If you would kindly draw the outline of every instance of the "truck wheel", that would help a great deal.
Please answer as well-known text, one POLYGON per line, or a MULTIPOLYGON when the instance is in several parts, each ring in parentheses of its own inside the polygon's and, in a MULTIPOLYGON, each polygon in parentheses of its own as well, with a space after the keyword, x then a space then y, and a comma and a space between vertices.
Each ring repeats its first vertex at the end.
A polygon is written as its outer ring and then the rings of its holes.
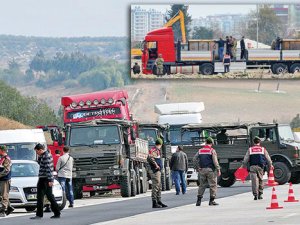
POLYGON ((142 178, 144 179, 140 180, 141 186, 141 193, 146 193, 147 191, 148 182, 147 181, 147 173, 145 168, 143 166, 142 169, 142 178))
POLYGON ((141 193, 141 184, 140 179, 139 168, 135 169, 137 170, 136 173, 136 181, 137 193, 136 191, 137 195, 141 193))
POLYGON ((172 188, 172 178, 170 170, 170 168, 168 168, 168 175, 166 177, 166 190, 171 190, 172 188))
POLYGON ((82 191, 82 187, 78 182, 74 181, 73 191, 74 195, 74 198, 77 199, 82 199, 83 195, 82 191))
POLYGON ((34 206, 29 206, 25 207, 25 209, 27 212, 31 212, 35 210, 37 208, 34 206))
POLYGON ((288 71, 288 69, 287 65, 286 65, 282 63, 275 63, 277 64, 273 64, 271 70, 272 68, 272 72, 275 74, 279 74, 284 73, 288 71))
POLYGON ((290 73, 300 72, 300 63, 296 63, 292 65, 291 65, 290 69, 290 73))
POLYGON ((206 75, 212 75, 214 72, 214 68, 212 64, 210 63, 204 63, 204 64, 200 66, 200 70, 201 74, 206 75))
POLYGON ((299 184, 300 182, 300 173, 298 172, 293 172, 292 174, 291 172, 291 177, 289 181, 290 182, 294 184, 299 184))
POLYGON ((64 191, 63 194, 62 202, 63 203, 59 204, 59 207, 60 211, 64 209, 66 205, 67 199, 66 197, 66 193, 64 191))
POLYGON ((134 170, 131 184, 131 196, 136 196, 137 194, 137 179, 136 181, 137 178, 136 173, 134 170))
POLYGON ((163 169, 161 172, 161 183, 162 191, 165 191, 166 189, 166 179, 165 172, 163 169))
POLYGON ((236 180, 234 174, 230 173, 226 173, 228 174, 221 174, 220 178, 219 176, 218 179, 218 184, 222 187, 228 187, 232 186, 235 182, 236 180))
POLYGON ((127 175, 121 177, 120 187, 121 191, 121 196, 124 197, 130 197, 131 195, 131 185, 130 174, 131 173, 127 172, 127 175))
POLYGON ((274 175, 275 181, 279 183, 281 185, 286 183, 290 180, 291 176, 291 172, 287 165, 285 163, 281 162, 274 162, 274 175))

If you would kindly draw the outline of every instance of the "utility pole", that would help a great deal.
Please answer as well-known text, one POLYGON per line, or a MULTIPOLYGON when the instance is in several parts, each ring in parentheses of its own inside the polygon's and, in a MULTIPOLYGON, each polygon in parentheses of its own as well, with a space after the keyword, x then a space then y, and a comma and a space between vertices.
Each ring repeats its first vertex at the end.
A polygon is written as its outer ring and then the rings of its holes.
POLYGON ((256 37, 257 45, 256 46, 258 50, 258 29, 259 31, 258 26, 259 14, 258 3, 256 6, 256 12, 257 10, 256 15, 256 21, 257 19, 256 28, 256 32, 257 36, 256 37))

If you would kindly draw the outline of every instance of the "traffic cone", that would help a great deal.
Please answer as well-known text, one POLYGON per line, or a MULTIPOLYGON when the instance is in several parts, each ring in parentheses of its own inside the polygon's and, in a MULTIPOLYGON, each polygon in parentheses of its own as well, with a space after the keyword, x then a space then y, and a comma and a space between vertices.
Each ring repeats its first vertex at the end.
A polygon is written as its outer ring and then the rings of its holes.
POLYGON ((265 184, 268 186, 276 186, 279 184, 275 181, 274 176, 273 169, 271 168, 269 172, 268 181, 269 182, 265 184))
POLYGON ((275 189, 273 186, 272 195, 270 207, 266 207, 266 209, 281 209, 284 207, 280 207, 278 203, 277 196, 275 190, 275 189))
POLYGON ((288 195, 288 199, 283 202, 299 202, 299 200, 296 200, 294 194, 292 186, 292 183, 290 183, 289 188, 288 195))

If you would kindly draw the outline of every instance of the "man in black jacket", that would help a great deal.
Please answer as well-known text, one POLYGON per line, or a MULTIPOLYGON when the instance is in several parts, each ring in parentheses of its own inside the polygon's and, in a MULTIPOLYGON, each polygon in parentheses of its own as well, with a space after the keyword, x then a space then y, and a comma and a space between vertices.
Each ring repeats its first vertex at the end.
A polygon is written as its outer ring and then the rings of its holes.
POLYGON ((39 179, 37 185, 37 207, 36 216, 34 217, 29 218, 32 219, 41 219, 43 216, 44 198, 45 194, 51 205, 51 209, 53 213, 54 211, 54 215, 55 216, 49 217, 53 219, 57 218, 60 218, 60 212, 59 207, 52 192, 52 187, 54 183, 53 171, 54 169, 53 164, 53 160, 52 156, 49 152, 45 150, 44 146, 41 144, 37 144, 34 149, 39 157, 38 162, 40 166, 39 171, 39 179))
POLYGON ((176 153, 173 153, 173 154, 170 161, 170 166, 174 180, 176 192, 176 196, 180 194, 180 184, 181 182, 182 190, 182 194, 185 194, 186 192, 186 180, 185 176, 188 169, 188 162, 186 153, 183 152, 183 148, 182 146, 178 146, 176 153))
POLYGON ((245 54, 245 49, 246 51, 245 45, 244 36, 243 35, 241 40, 240 41, 241 53, 241 57, 240 57, 242 61, 244 59, 246 55, 245 54))

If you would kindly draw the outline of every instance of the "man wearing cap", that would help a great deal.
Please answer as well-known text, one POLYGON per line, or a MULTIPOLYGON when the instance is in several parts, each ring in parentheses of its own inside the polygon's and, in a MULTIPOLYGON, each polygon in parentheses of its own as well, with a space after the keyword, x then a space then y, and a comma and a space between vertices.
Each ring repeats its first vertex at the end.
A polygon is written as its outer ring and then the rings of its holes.
POLYGON ((179 195, 180 193, 180 183, 182 187, 182 194, 185 194, 186 192, 186 180, 185 175, 188 169, 188 161, 186 153, 183 152, 183 148, 182 146, 178 146, 176 152, 172 154, 172 156, 170 162, 170 168, 171 168, 176 190, 176 195, 179 195))
POLYGON ((46 150, 45 149, 44 145, 40 144, 37 144, 34 149, 39 157, 38 162, 40 166, 39 171, 39 177, 37 185, 37 207, 36 216, 34 217, 29 218, 32 219, 41 219, 43 216, 44 198, 45 194, 51 205, 51 209, 54 214, 54 215, 49 218, 53 219, 60 218, 60 210, 58 205, 52 192, 52 187, 54 183, 53 170, 54 170, 53 163, 53 159, 51 154, 46 150))
POLYGON ((152 208, 160 208, 167 207, 167 205, 163 204, 161 201, 161 171, 162 167, 161 154, 161 149, 163 142, 162 140, 158 138, 155 143, 155 147, 154 147, 149 150, 149 154, 147 160, 150 166, 150 168, 149 172, 151 177, 152 185, 152 208))
POLYGON ((7 154, 7 150, 6 146, 0 146, 0 196, 0 217, 4 217, 14 211, 14 208, 10 205, 9 198, 9 194, 11 179, 11 160, 9 156, 7 154))
POLYGON ((209 205, 212 206, 219 205, 215 201, 216 194, 217 190, 217 176, 221 175, 220 167, 218 162, 217 155, 216 151, 212 148, 213 143, 213 139, 209 136, 206 140, 205 144, 196 154, 193 159, 195 168, 197 169, 200 183, 198 191, 196 206, 200 206, 203 195, 207 186, 208 185, 209 185, 210 191, 210 196, 209 205))
POLYGON ((274 169, 272 162, 268 153, 266 149, 260 145, 261 141, 259 137, 255 137, 253 140, 254 145, 248 149, 248 150, 244 158, 243 163, 241 167, 247 167, 247 163, 249 162, 250 166, 250 175, 252 186, 252 191, 254 196, 254 200, 261 199, 263 199, 262 195, 263 193, 263 181, 264 169, 266 165, 266 163, 268 164, 269 168, 274 169))

